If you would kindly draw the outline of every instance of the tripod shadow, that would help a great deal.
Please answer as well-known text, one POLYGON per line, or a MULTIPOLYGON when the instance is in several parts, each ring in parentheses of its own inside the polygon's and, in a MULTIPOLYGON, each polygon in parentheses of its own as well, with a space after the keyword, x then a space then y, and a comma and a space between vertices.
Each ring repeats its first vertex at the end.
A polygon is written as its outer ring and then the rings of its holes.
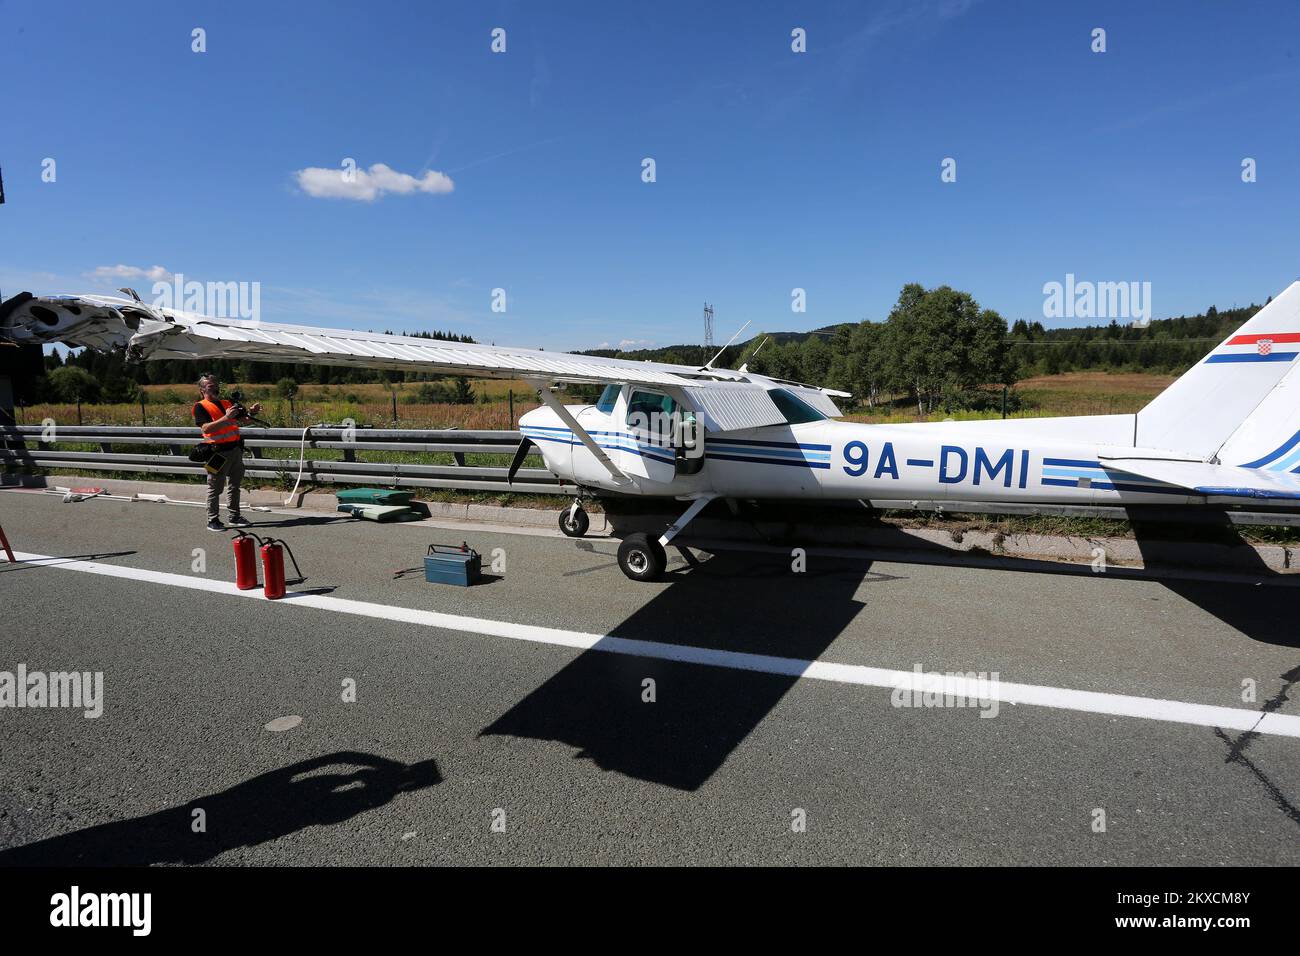
MULTIPOLYGON (((1245 543, 1237 527, 1223 515, 1211 526, 1215 539, 1231 549, 1238 568, 1245 577, 1238 581, 1166 580, 1162 582, 1166 588, 1210 614, 1253 641, 1285 648, 1300 649, 1300 636, 1293 619, 1297 593, 1293 587, 1266 586, 1283 578, 1300 579, 1291 575, 1283 575, 1267 565, 1252 548, 1234 547, 1245 543)), ((1251 757, 1250 747, 1260 735, 1253 730, 1242 733, 1215 728, 1214 734, 1225 746, 1225 763, 1240 768, 1252 778, 1272 804, 1291 822, 1300 827, 1300 811, 1287 792, 1287 788, 1277 782, 1267 768, 1251 757)), ((1279 711, 1289 699, 1300 678, 1300 656, 1289 669, 1269 676, 1269 680, 1260 684, 1261 692, 1271 685, 1279 688, 1257 706, 1261 715, 1279 711)), ((1151 544, 1153 531, 1134 520, 1135 533, 1145 555, 1169 546, 1165 543, 1151 544)))
MULTIPOLYGON (((320 515, 318 516, 286 517, 276 517, 271 520, 252 520, 247 530, 255 532, 259 529, 274 528, 285 528, 339 524, 347 522, 354 523, 358 520, 350 515, 320 515)), ((263 517, 261 513, 253 512, 253 517, 259 518, 263 517)))
POLYGON ((309 759, 264 774, 174 808, 131 819, 99 825, 0 852, 0 866, 106 866, 203 863, 231 849, 259 845, 311 826, 336 824, 388 803, 400 793, 417 791, 443 782, 433 759, 409 765, 370 754, 344 751, 309 759), (193 832, 197 810, 202 810, 207 832, 193 832))
MULTIPOLYGON (((128 556, 139 553, 133 550, 126 551, 107 552, 59 556, 55 561, 82 561, 93 562, 108 558, 114 558, 128 556)), ((49 563, 33 564, 19 560, 16 564, 11 564, 6 560, 0 560, 0 573, 25 570, 33 570, 53 566, 49 563)), ((4 557, 0 551, 0 558, 4 557)))

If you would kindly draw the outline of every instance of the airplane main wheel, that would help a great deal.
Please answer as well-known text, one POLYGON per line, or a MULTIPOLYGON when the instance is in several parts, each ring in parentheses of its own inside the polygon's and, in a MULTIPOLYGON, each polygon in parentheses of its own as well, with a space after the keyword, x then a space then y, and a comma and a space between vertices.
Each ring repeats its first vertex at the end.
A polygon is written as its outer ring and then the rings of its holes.
POLYGON ((572 512, 572 520, 570 519, 571 509, 567 508, 560 512, 558 524, 560 529, 567 537, 583 537, 589 528, 590 520, 585 510, 580 507, 572 512))
POLYGON ((655 581, 664 573, 667 561, 665 552, 658 540, 644 533, 633 533, 623 540, 618 548, 618 563, 624 574, 632 580, 641 581, 655 581))

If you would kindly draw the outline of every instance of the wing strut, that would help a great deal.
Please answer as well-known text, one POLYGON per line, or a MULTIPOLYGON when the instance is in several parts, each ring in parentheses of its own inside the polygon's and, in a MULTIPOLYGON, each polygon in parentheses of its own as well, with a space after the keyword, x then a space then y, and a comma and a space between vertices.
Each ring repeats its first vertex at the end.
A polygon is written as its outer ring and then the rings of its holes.
POLYGON ((658 540, 659 546, 666 546, 693 520, 706 505, 718 496, 714 494, 703 494, 693 500, 691 504, 678 520, 672 524, 658 540))
POLYGON ((538 388, 538 394, 541 401, 559 416, 564 423, 583 443, 616 481, 626 481, 630 480, 613 463, 606 453, 582 427, 563 404, 559 401, 549 387, 542 383, 538 388))

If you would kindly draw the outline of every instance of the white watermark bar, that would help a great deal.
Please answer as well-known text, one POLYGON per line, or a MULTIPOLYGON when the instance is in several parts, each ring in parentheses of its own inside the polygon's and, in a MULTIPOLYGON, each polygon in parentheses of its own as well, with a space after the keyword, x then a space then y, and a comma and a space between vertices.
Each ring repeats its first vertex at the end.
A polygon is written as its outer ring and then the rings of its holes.
POLYGON ((256 321, 261 320, 260 295, 260 282, 233 281, 227 282, 201 282, 185 279, 183 274, 178 273, 169 281, 155 282, 152 287, 152 307, 199 313, 214 318, 242 319, 256 321))
POLYGON ((86 719, 96 719, 103 714, 103 673, 84 671, 53 671, 29 670, 25 663, 20 663, 12 670, 0 670, 0 708, 27 709, 67 709, 82 710, 86 719))
POLYGON ((1102 281, 1076 280, 1074 273, 1067 273, 1064 283, 1053 280, 1044 284, 1042 290, 1044 297, 1043 312, 1044 318, 1093 319, 1127 319, 1140 327, 1149 324, 1152 313, 1151 281, 1102 281))

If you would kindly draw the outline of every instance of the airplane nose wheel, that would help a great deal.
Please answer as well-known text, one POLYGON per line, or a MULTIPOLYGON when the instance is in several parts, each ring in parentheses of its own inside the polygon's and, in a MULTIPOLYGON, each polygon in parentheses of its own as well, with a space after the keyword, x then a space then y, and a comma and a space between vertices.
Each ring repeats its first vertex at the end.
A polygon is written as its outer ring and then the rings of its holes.
POLYGON ((665 551, 656 539, 644 533, 634 533, 625 538, 621 543, 618 550, 618 563, 624 574, 632 580, 641 581, 652 581, 658 579, 664 572, 667 561, 665 551))
POLYGON ((558 520, 559 528, 566 536, 578 538, 583 537, 589 529, 590 520, 587 514, 580 504, 575 501, 574 505, 560 512, 558 520))

